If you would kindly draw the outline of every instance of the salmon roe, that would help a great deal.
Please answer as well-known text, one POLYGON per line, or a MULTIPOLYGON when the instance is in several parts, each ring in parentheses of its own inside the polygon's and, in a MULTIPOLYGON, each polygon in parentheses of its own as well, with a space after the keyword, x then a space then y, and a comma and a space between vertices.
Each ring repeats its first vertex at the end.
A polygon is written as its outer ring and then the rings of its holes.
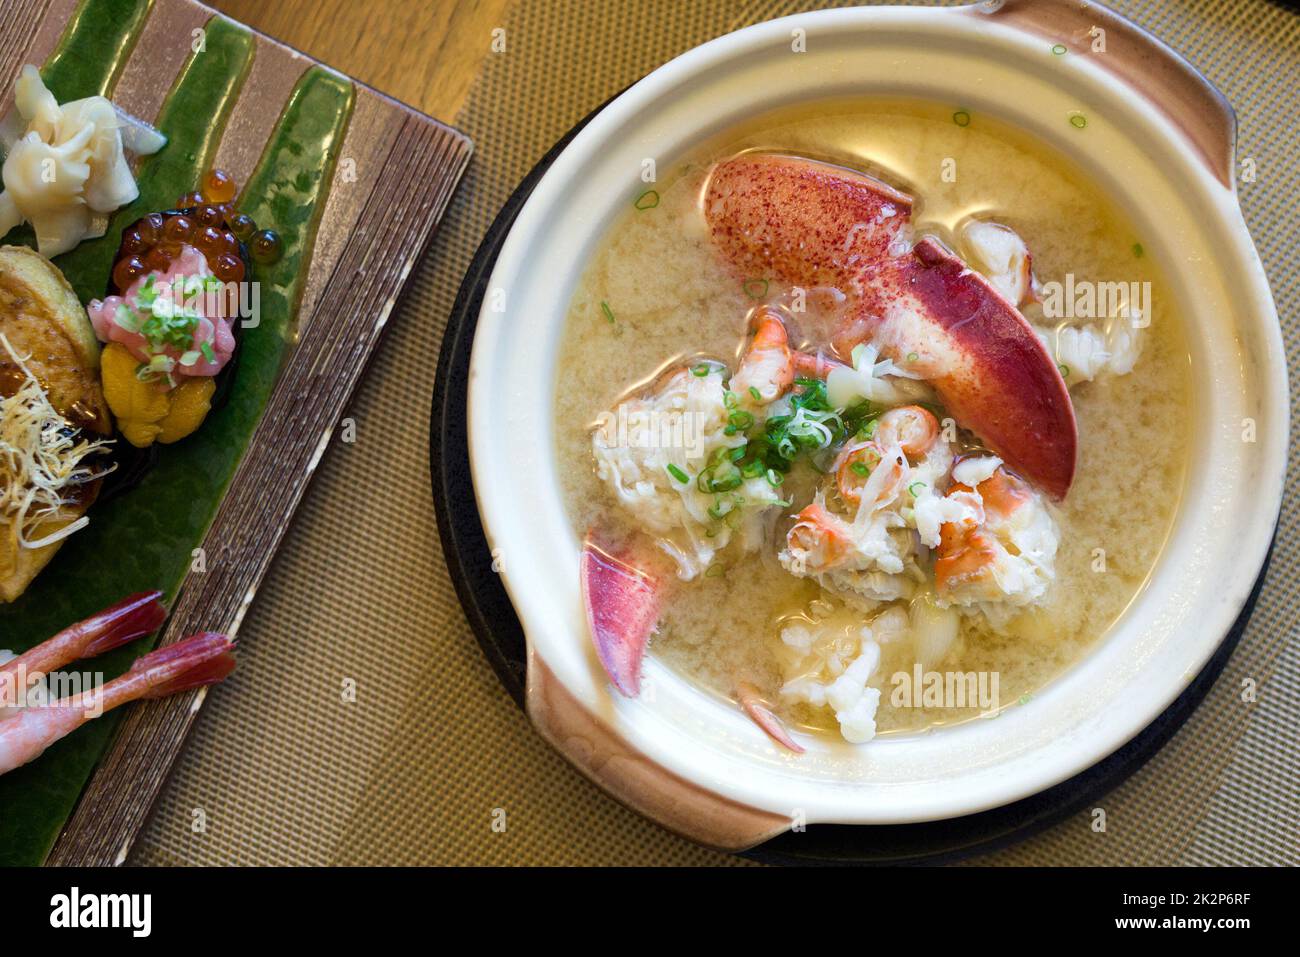
POLYGON ((247 273, 245 255, 260 263, 274 263, 283 256, 283 241, 274 230, 260 230, 251 216, 236 210, 234 202, 239 187, 227 171, 213 168, 204 175, 198 189, 179 197, 176 210, 166 213, 151 213, 134 222, 123 232, 112 274, 112 284, 122 292, 142 275, 154 271, 166 271, 185 245, 192 246, 203 254, 214 276, 223 282, 241 282, 247 273))
POLYGON ((209 203, 222 204, 232 202, 236 193, 236 185, 234 179, 229 174, 222 170, 214 168, 207 173, 201 186, 201 192, 204 200, 209 203))

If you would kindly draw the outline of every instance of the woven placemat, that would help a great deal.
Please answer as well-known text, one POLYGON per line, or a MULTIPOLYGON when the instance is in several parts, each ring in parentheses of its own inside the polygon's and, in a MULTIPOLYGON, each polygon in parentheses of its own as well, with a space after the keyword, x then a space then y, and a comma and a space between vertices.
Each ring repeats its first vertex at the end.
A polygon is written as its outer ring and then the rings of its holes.
MULTIPOLYGON (((492 53, 456 124, 475 138, 477 156, 347 415, 355 421, 355 441, 331 447, 239 635, 241 669, 213 693, 131 859, 136 864, 716 864, 744 862, 694 846, 648 823, 604 796, 548 749, 501 688, 462 616, 438 544, 427 469, 428 410, 440 337, 462 275, 495 212, 534 162, 589 110, 666 60, 713 36, 759 21, 828 3, 522 0, 504 23, 506 52, 492 53)), ((1300 772, 1295 729, 1300 723, 1296 580, 1300 575, 1295 452, 1269 579, 1241 645, 1202 706, 1159 756, 1103 801, 1107 829, 1094 832, 1090 813, 976 862, 1000 864, 1294 864, 1300 862, 1300 772), (1242 690, 1253 681, 1254 702, 1242 690)), ((1299 134, 1292 119, 1300 61, 1300 18, 1264 0, 1117 0, 1112 5, 1165 40, 1199 66, 1236 106, 1240 123, 1239 155, 1255 160, 1257 180, 1240 186, 1245 215, 1272 282, 1290 361, 1297 357, 1299 291, 1292 247, 1300 230, 1299 134)))

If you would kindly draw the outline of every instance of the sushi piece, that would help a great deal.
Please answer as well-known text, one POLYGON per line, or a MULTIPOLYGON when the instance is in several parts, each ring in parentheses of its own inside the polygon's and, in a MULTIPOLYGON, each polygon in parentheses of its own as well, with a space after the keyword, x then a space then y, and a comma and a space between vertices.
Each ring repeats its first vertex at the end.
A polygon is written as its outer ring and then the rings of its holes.
POLYGON ((0 601, 11 602, 21 595, 69 536, 87 525, 86 513, 97 497, 101 480, 111 467, 104 455, 113 424, 99 379, 100 349, 84 310, 64 276, 44 257, 27 247, 0 246, 0 601))

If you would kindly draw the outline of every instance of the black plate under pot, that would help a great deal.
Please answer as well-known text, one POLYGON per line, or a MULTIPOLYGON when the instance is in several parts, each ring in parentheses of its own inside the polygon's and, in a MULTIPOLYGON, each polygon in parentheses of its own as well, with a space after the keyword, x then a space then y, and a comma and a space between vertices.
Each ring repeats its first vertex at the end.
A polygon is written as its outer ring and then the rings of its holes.
MULTIPOLYGON (((485 288, 501 247, 519 211, 538 181, 571 139, 591 117, 578 124, 545 155, 513 193, 489 229, 466 274, 450 316, 439 360, 431 417, 430 454, 434 504, 448 570, 470 624, 490 664, 516 702, 523 707, 526 676, 526 650, 524 633, 493 563, 475 504, 467 444, 467 383, 471 349, 485 288)), ((1039 832, 1087 808, 1137 770, 1168 741, 1207 694, 1238 643, 1258 597, 1271 556, 1271 547, 1249 598, 1218 650, 1176 701, 1139 734, 1108 757, 1070 779, 1027 798, 987 811, 942 821, 888 826, 812 824, 803 833, 785 833, 743 853, 748 857, 772 864, 901 864, 944 863, 1001 848, 1039 832)))

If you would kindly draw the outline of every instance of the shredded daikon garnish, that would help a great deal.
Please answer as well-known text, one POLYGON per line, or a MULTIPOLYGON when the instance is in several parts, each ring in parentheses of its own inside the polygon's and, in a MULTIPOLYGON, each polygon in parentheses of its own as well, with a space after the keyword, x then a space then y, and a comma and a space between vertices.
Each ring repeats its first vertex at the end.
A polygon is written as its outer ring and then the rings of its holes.
POLYGON ((112 468, 97 471, 83 463, 89 456, 105 451, 110 440, 87 440, 58 413, 38 381, 4 335, 0 333, 0 343, 25 378, 14 394, 0 398, 0 518, 11 523, 20 546, 34 550, 58 542, 85 527, 89 520, 83 516, 36 540, 29 538, 43 525, 60 521, 62 508, 70 503, 67 491, 106 475, 112 468))

